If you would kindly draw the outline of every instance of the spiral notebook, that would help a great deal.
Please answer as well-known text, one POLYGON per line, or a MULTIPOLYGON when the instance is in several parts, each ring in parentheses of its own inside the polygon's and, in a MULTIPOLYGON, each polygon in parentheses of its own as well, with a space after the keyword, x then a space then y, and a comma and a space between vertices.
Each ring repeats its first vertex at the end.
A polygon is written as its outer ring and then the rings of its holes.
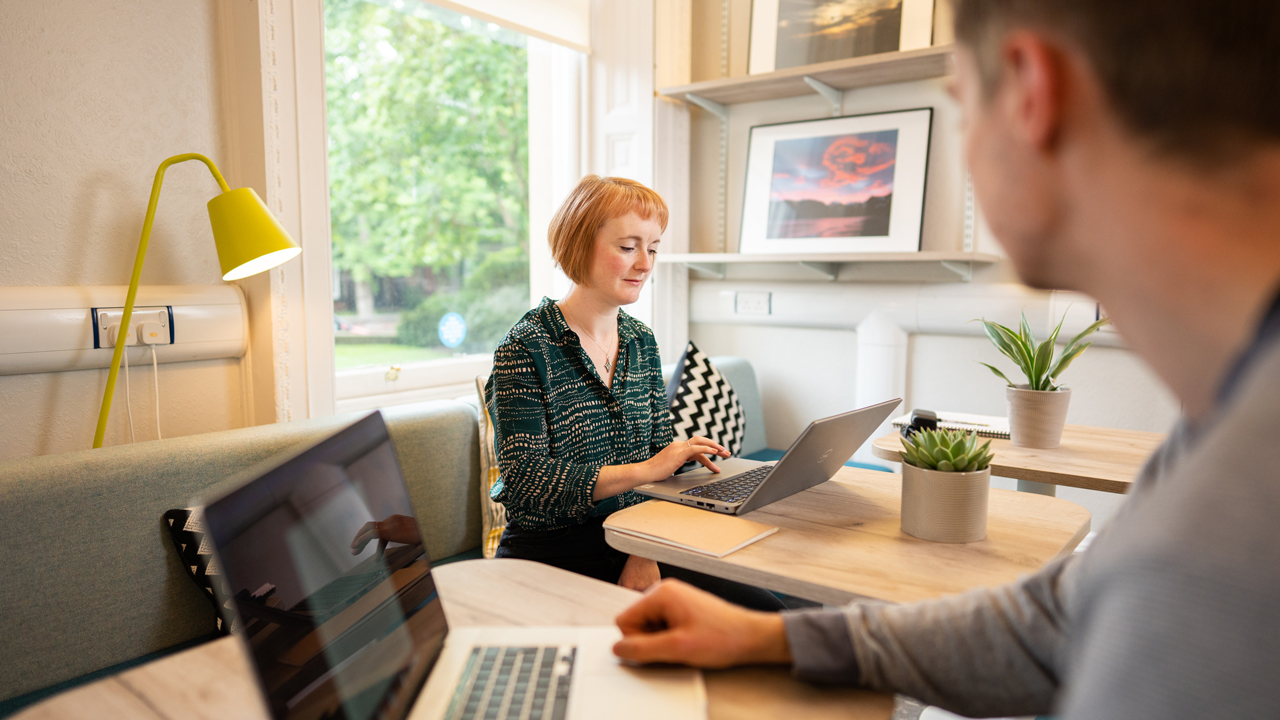
MULTIPOLYGON (((981 437, 1004 439, 1010 439, 1009 421, 1007 417, 937 411, 939 429, 970 431, 981 437)), ((900 429, 910 424, 910 414, 906 414, 892 420, 892 425, 896 428, 900 429)))

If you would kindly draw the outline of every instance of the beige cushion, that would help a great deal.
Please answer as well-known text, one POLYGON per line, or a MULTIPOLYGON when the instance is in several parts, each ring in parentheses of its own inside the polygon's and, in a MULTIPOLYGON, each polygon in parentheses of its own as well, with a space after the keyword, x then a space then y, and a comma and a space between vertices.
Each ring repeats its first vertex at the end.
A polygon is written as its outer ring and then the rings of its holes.
POLYGON ((494 443, 494 427, 489 413, 485 392, 486 376, 477 376, 475 381, 478 397, 481 479, 480 488, 483 530, 482 531, 482 549, 485 558, 491 558, 495 556, 502 533, 507 523, 505 507, 491 499, 490 491, 497 482, 500 474, 494 443))

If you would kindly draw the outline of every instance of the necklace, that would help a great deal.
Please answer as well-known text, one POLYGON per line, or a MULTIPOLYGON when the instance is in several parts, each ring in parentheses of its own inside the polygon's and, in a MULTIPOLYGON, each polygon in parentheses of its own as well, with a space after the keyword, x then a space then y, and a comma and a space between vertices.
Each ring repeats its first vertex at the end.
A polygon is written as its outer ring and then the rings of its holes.
MULTIPOLYGON (((604 368, 606 373, 611 371, 612 367, 609 353, 587 329, 583 326, 582 332, 587 335, 590 340, 599 348, 604 355, 604 368)), ((561 309, 562 315, 564 314, 562 307, 561 309)))

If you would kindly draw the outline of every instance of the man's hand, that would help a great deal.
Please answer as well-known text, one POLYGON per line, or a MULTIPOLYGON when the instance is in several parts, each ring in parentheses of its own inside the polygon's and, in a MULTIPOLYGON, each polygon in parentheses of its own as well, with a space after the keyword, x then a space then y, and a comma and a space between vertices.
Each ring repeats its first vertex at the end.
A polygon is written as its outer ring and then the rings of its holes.
POLYGON ((743 609, 677 580, 669 579, 661 582, 642 599, 617 617, 616 622, 625 637, 612 648, 616 655, 623 659, 641 663, 670 662, 705 668, 722 668, 745 664, 790 663, 791 657, 781 615, 743 609))
POLYGON ((626 562, 617 584, 626 588, 642 592, 660 582, 661 578, 657 562, 653 560, 631 555, 626 562))

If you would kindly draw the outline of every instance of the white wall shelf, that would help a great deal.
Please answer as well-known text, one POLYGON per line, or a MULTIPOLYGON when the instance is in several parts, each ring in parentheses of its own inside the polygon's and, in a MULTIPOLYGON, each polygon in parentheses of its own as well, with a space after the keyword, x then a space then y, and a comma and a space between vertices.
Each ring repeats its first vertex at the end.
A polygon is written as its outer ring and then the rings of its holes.
POLYGON ((887 53, 790 68, 769 73, 711 80, 659 89, 661 95, 693 102, 720 115, 727 105, 808 95, 818 92, 827 96, 832 91, 841 92, 858 88, 941 77, 950 73, 950 60, 954 46, 947 45, 908 51, 887 53))
POLYGON ((886 281, 969 282, 975 268, 993 265, 1001 259, 998 255, 959 251, 923 251, 910 253, 773 254, 703 253, 673 254, 658 254, 658 263, 682 264, 702 277, 742 280, 813 280, 818 279, 860 281, 875 280, 886 281))

